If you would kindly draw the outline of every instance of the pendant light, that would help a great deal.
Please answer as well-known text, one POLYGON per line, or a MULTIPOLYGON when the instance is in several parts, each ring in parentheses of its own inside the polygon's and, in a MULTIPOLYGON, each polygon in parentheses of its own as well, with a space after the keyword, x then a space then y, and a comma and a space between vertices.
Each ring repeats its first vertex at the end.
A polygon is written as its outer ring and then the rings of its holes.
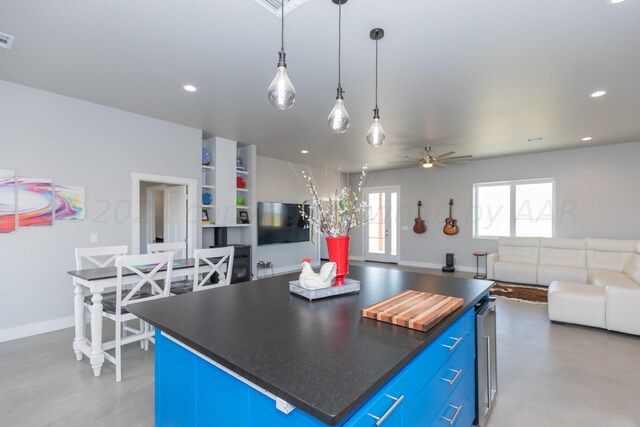
POLYGON ((338 5, 339 15, 339 27, 338 66, 338 82, 336 103, 328 118, 328 125, 334 133, 340 134, 345 132, 348 128, 350 124, 350 119, 348 114, 344 105, 343 90, 341 86, 341 22, 342 18, 341 9, 342 4, 347 2, 347 0, 331 0, 338 5))
POLYGON ((386 137, 385 133, 380 122, 380 119, 378 105, 378 41, 384 37, 384 30, 380 28, 376 28, 370 31, 370 38, 375 40, 376 46, 375 75, 375 104, 373 122, 366 136, 368 144, 373 147, 379 147, 383 144, 386 137))
POLYGON ((284 4, 285 0, 281 0, 281 49, 279 53, 279 59, 277 67, 276 76, 269 87, 267 95, 272 106, 278 110, 286 110, 294 105, 296 94, 295 89, 288 76, 286 60, 286 56, 284 48, 284 4))

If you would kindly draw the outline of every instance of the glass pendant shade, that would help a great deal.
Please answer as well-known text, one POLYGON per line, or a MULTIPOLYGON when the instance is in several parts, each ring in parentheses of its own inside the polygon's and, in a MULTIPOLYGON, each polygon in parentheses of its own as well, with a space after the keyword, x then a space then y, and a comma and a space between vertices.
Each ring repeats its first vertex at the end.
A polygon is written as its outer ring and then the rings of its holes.
POLYGON ((345 107, 343 98, 340 97, 336 99, 336 103, 328 118, 328 124, 331 129, 334 133, 341 134, 345 132, 348 128, 350 124, 350 118, 345 107))
POLYGON ((276 75, 268 90, 268 99, 272 106, 279 110, 287 110, 294 105, 296 94, 295 89, 289 78, 286 65, 278 65, 276 75))
POLYGON ((368 144, 373 147, 378 147, 383 144, 386 137, 384 130, 380 122, 379 117, 375 117, 371 126, 366 136, 368 144))

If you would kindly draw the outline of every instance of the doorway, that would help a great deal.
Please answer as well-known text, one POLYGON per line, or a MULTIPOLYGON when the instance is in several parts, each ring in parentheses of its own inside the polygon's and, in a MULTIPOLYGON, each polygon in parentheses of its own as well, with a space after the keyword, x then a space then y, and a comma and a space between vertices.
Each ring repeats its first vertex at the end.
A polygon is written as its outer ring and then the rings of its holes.
POLYGON ((199 223, 197 193, 198 183, 196 179, 141 174, 133 173, 132 178, 132 254, 146 253, 147 243, 174 242, 186 241, 187 245, 187 256, 191 256, 198 244, 196 231, 199 223))
POLYGON ((399 252, 400 226, 399 220, 400 198, 400 186, 390 186, 386 187, 364 188, 364 197, 368 204, 367 213, 367 222, 364 226, 363 240, 364 254, 365 260, 370 261, 393 263, 397 263, 400 258, 399 252))
POLYGON ((187 242, 187 214, 188 210, 187 199, 187 186, 166 184, 159 185, 154 182, 140 181, 140 221, 140 253, 146 253, 147 243, 178 242, 187 242))

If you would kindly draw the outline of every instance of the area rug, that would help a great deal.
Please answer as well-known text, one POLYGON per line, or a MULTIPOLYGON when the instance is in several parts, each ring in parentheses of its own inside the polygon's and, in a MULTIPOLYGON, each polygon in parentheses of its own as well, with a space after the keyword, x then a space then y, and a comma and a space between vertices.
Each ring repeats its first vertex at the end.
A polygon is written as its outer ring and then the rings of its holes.
POLYGON ((491 288, 490 293, 492 295, 518 301, 539 304, 548 304, 548 292, 547 288, 520 285, 508 284, 502 284, 496 284, 491 288))

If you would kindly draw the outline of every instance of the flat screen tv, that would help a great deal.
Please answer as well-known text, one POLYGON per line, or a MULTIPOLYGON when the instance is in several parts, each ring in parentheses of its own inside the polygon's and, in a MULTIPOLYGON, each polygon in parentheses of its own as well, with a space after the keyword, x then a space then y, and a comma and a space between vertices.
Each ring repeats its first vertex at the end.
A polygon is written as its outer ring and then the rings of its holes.
MULTIPOLYGON (((267 202, 258 202, 258 245, 285 243, 305 242, 310 240, 310 230, 306 227, 308 220, 303 219, 298 204, 279 203, 267 202)), ((305 212, 309 214, 309 206, 305 206, 305 212)))

